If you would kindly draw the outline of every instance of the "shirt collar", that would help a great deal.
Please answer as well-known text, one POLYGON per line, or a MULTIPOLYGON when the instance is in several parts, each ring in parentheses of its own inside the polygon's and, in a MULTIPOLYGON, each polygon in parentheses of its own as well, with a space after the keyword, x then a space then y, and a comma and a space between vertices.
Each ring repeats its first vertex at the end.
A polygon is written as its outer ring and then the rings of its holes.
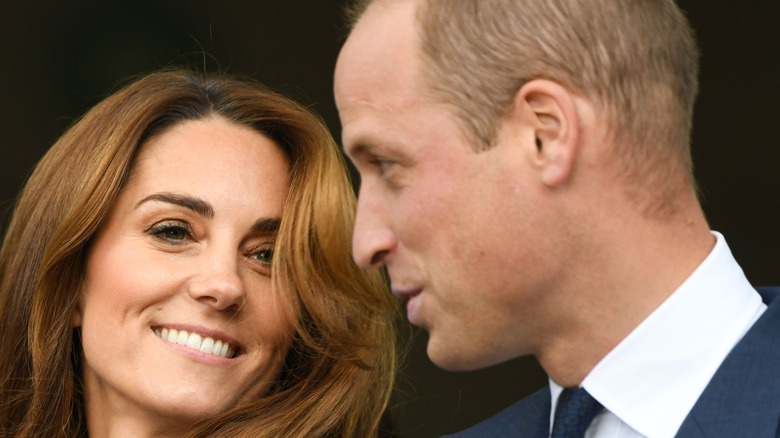
MULTIPOLYGON (((581 385, 608 410, 629 426, 645 436, 673 436, 676 432, 723 360, 766 308, 734 259, 722 235, 713 231, 716 241, 714 248, 702 263, 676 291, 597 364, 581 385)), ((554 406, 562 388, 551 381, 552 406, 554 406)))

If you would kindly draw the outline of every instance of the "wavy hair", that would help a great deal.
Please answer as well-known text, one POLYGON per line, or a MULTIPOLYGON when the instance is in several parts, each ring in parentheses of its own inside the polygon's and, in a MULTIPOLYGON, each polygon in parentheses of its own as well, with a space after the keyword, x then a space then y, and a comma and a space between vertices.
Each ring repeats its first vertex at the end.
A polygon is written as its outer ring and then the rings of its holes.
POLYGON ((341 153, 321 119, 302 106, 254 82, 221 75, 203 75, 183 70, 155 72, 130 84, 92 108, 57 141, 39 163, 19 196, 0 254, 0 437, 81 437, 87 435, 81 376, 81 348, 77 331, 71 327, 91 239, 107 217, 132 168, 135 159, 146 140, 179 123, 215 115, 251 128, 273 140, 290 159, 291 186, 284 208, 272 271, 273 288, 294 322, 294 337, 277 384, 267 395, 192 426, 188 437, 375 437, 392 388, 397 360, 394 328, 400 314, 379 271, 361 271, 351 259, 350 246, 355 198, 341 153))

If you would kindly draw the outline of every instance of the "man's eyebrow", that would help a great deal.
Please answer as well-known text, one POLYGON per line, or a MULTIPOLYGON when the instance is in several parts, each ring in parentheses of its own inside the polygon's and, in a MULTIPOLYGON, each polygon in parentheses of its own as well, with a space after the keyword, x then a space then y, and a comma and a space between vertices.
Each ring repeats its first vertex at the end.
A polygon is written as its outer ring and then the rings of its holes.
POLYGON ((162 192, 149 195, 138 202, 135 206, 136 209, 142 204, 149 201, 156 201, 168 203, 180 206, 188 209, 206 218, 211 219, 214 215, 213 207, 207 202, 201 199, 189 196, 166 192, 162 192))
POLYGON ((365 141, 358 141, 346 148, 346 153, 349 157, 353 158, 357 158, 364 155, 369 155, 373 152, 373 147, 369 143, 365 141))

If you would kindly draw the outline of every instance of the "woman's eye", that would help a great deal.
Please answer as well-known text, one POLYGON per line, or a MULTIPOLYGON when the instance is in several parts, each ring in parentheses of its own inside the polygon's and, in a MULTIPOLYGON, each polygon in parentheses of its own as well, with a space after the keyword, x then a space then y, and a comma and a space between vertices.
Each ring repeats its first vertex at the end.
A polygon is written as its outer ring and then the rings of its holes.
POLYGON ((251 257, 261 262, 262 263, 270 265, 272 263, 274 252, 274 247, 264 247, 252 253, 251 257))
POLYGON ((180 242, 186 240, 191 233, 192 232, 188 224, 177 221, 164 221, 153 226, 147 230, 147 233, 159 239, 170 242, 180 242))

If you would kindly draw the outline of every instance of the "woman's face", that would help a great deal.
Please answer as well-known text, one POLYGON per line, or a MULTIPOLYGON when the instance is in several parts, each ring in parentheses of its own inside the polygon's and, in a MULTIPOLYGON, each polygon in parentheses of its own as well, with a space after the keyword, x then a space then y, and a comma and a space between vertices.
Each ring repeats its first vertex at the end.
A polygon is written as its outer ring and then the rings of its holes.
POLYGON ((132 173, 106 221, 94 238, 87 260, 86 276, 74 325, 81 326, 84 377, 89 433, 102 436, 101 429, 117 428, 159 434, 223 412, 239 402, 266 392, 278 376, 290 342, 291 322, 272 292, 270 264, 282 210, 289 186, 288 161, 275 143, 253 130, 217 117, 181 123, 148 141, 142 149, 132 173))

